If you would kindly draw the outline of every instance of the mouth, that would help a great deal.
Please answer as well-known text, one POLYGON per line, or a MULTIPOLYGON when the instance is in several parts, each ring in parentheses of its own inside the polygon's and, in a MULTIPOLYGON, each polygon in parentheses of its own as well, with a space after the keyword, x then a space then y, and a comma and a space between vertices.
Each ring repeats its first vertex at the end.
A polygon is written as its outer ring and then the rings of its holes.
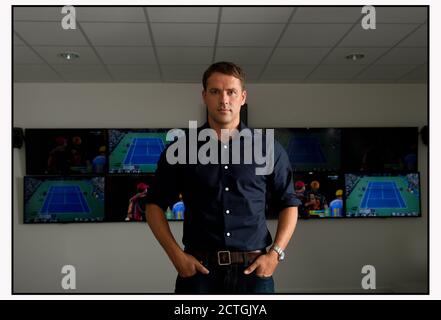
POLYGON ((225 114, 230 113, 230 109, 218 109, 218 112, 222 114, 225 114))

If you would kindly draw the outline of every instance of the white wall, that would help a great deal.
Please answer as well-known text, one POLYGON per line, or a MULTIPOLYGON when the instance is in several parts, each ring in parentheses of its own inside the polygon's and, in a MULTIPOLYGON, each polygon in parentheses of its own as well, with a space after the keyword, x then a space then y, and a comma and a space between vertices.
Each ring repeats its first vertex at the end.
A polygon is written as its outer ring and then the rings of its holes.
MULTIPOLYGON (((49 225, 26 225, 22 224, 23 200, 23 176, 25 172, 24 148, 14 151, 13 210, 14 232, 14 289, 16 293, 61 292, 61 266, 68 264, 75 265, 77 272, 77 292, 112 293, 132 292, 157 293, 172 292, 176 274, 173 267, 146 225, 117 223, 49 225)), ((426 292, 427 288, 427 147, 419 143, 419 167, 422 189, 422 218, 386 219, 355 219, 316 221, 299 221, 297 230, 287 250, 287 261, 279 265, 275 278, 278 292, 293 293, 361 292, 361 266, 368 264, 375 265, 377 272, 377 287, 379 292, 426 292)), ((200 97, 201 86, 197 84, 43 84, 14 84, 14 126, 26 128, 98 127, 111 128, 135 128, 188 126, 188 120, 204 121, 205 111, 200 97)), ((364 84, 249 84, 248 125, 255 127, 285 126, 291 127, 422 126, 427 124, 427 89, 426 85, 364 84)), ((171 221, 171 229, 177 239, 182 238, 182 223, 171 221)), ((276 221, 269 221, 268 225, 274 236, 276 221)))

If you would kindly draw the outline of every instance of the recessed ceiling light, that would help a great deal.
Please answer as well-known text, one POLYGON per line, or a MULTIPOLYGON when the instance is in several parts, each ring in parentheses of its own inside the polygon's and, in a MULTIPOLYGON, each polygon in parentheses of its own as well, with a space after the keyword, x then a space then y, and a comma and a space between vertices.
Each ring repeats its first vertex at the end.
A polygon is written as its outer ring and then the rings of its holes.
POLYGON ((347 54, 346 59, 354 61, 359 60, 363 58, 364 58, 365 55, 361 53, 353 53, 348 55, 347 54))
POLYGON ((59 53, 58 56, 64 59, 70 61, 78 58, 81 56, 77 53, 73 52, 62 52, 64 53, 59 53))

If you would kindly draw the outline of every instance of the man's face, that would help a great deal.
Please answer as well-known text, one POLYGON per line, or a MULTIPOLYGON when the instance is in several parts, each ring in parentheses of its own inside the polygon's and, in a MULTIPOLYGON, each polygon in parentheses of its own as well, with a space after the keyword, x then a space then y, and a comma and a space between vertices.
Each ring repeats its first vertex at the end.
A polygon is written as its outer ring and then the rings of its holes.
POLYGON ((216 123, 222 126, 232 124, 239 120, 240 116, 240 109, 246 100, 246 91, 242 89, 241 81, 233 76, 215 72, 207 80, 207 88, 202 93, 203 98, 208 110, 208 117, 216 123))

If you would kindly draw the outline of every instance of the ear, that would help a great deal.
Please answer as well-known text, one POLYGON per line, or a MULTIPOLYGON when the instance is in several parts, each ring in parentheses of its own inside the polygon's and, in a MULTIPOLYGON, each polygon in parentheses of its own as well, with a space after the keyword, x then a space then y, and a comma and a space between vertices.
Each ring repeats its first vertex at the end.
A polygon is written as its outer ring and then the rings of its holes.
POLYGON ((241 106, 243 106, 246 102, 247 95, 247 91, 245 90, 243 90, 242 93, 242 101, 241 106))
POLYGON ((202 95, 202 99, 203 99, 205 106, 207 104, 206 101, 206 99, 207 93, 204 89, 201 94, 202 95))

